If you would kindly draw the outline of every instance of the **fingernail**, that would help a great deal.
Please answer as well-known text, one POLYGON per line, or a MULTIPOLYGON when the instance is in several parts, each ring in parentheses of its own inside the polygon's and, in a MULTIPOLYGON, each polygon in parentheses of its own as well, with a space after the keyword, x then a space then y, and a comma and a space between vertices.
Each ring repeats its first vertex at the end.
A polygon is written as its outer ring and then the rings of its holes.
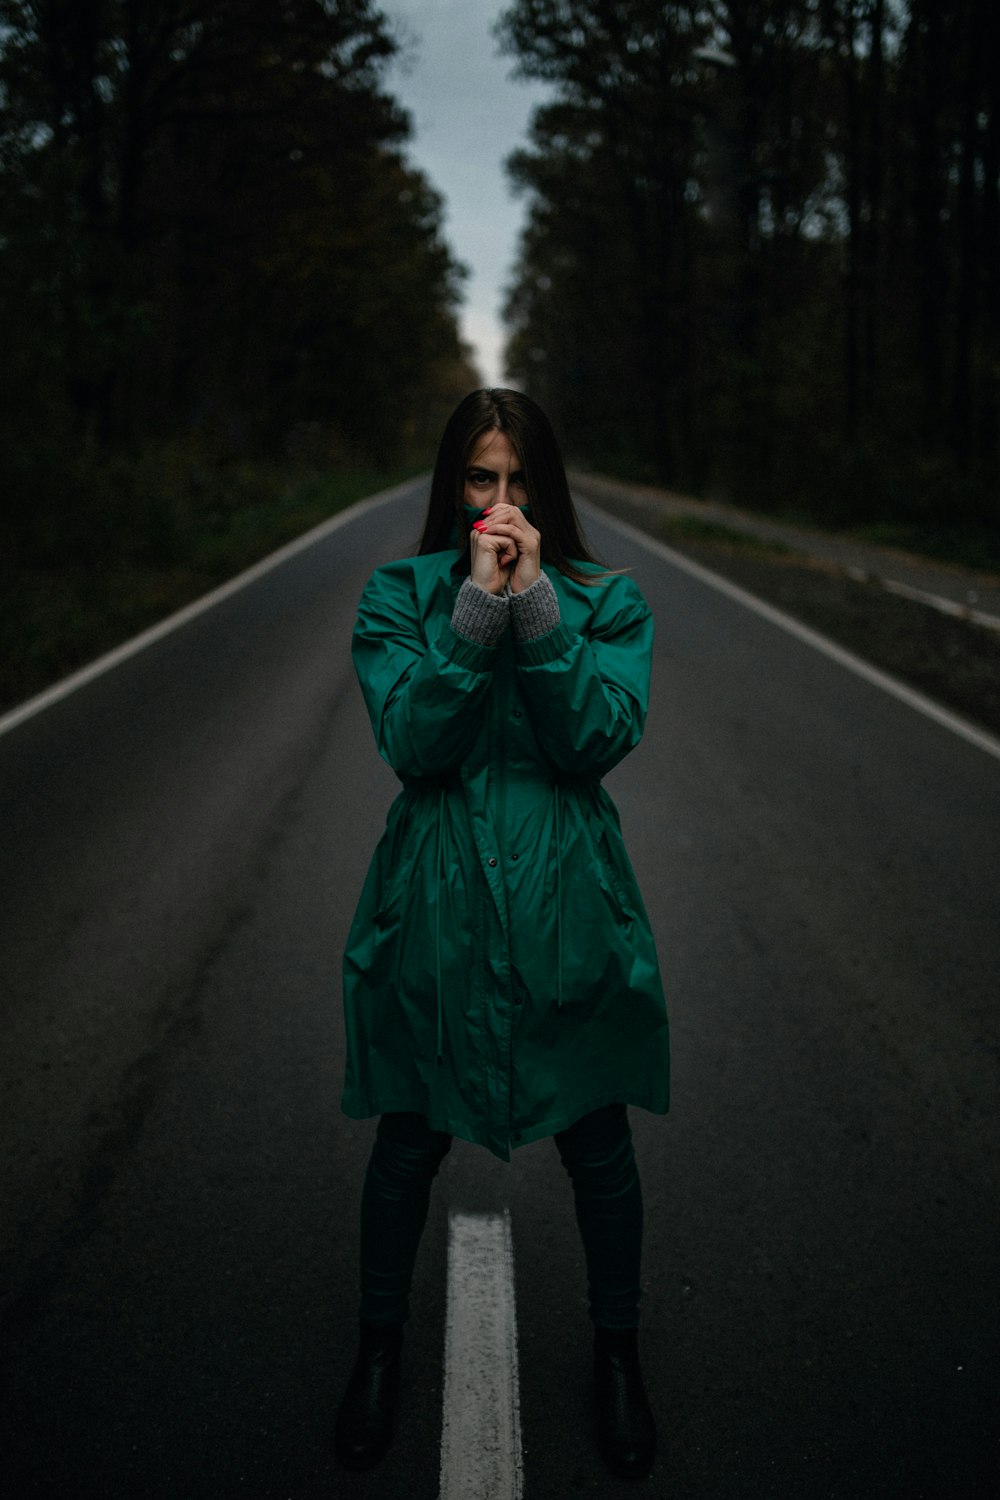
POLYGON ((483 509, 483 514, 486 515, 490 514, 493 508, 494 507, 488 507, 483 509))
POLYGON ((479 521, 473 523, 472 529, 479 531, 483 531, 486 530, 486 523, 479 521))

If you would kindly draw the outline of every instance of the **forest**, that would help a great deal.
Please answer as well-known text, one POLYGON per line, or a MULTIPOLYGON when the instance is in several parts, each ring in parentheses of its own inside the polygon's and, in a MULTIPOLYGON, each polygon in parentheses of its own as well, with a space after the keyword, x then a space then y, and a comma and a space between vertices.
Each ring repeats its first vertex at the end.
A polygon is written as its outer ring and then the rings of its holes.
POLYGON ((554 411, 578 462, 628 477, 841 525, 883 520, 997 533, 1000 442, 1000 7, 992 0, 717 0, 683 5, 653 0, 517 0, 498 18, 497 39, 522 76, 552 85, 552 102, 535 112, 529 143, 509 160, 510 177, 527 204, 527 221, 507 300, 510 373, 554 411))
POLYGON ((268 503, 288 472, 373 471, 426 456, 430 434, 474 377, 457 327, 463 273, 441 236, 442 204, 433 186, 406 159, 410 123, 383 85, 396 45, 383 13, 364 0, 0 0, 0 307, 4 352, 0 367, 0 488, 6 497, 0 531, 6 569, 134 562, 168 565, 184 558, 207 517, 223 531, 239 511, 268 503))
MULTIPOLYGON (((459 326, 464 271, 444 238, 442 198, 409 157, 410 122, 388 88, 397 45, 391 21, 373 0, 0 0, 0 702, 17 700, 310 526, 333 508, 427 464, 446 412, 478 379, 459 326)), ((500 0, 492 13, 497 65, 550 90, 507 168, 526 217, 506 296, 507 375, 550 410, 576 466, 838 526, 879 526, 959 556, 955 536, 996 567, 1000 445, 1000 6, 993 0, 500 0)))

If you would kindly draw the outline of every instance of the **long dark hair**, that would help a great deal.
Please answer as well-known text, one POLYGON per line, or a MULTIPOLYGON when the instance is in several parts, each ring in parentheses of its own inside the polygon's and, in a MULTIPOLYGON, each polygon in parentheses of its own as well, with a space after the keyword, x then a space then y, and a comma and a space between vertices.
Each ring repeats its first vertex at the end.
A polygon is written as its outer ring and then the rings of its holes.
POLYGON ((526 395, 508 388, 477 389, 463 399, 447 422, 440 443, 432 479, 429 506, 419 547, 420 555, 453 548, 457 520, 460 538, 466 532, 462 510, 467 465, 480 437, 495 430, 505 433, 520 459, 533 519, 541 535, 541 560, 572 579, 590 585, 600 578, 574 565, 583 561, 601 566, 582 536, 571 498, 563 462, 552 427, 540 407, 526 395))

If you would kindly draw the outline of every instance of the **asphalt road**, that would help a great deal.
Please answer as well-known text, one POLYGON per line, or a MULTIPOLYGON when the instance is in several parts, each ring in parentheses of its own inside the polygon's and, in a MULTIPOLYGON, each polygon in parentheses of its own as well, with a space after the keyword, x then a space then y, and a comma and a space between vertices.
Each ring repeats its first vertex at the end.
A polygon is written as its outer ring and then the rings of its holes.
POLYGON ((609 778, 660 945, 673 1022, 675 1106, 666 1120, 632 1112, 647 1205, 643 1351, 663 1443, 654 1478, 637 1488, 606 1478, 589 1435, 586 1293, 569 1192, 550 1141, 521 1149, 509 1165, 457 1143, 436 1187, 405 1344, 406 1396, 395 1446, 381 1467, 360 1479, 338 1473, 327 1446, 334 1410, 354 1353, 357 1200, 373 1126, 340 1116, 339 955, 362 876, 396 783, 376 756, 347 653, 356 598, 373 564, 410 549, 422 504, 417 492, 367 514, 0 739, 3 1416, 0 1469, 10 1496, 161 1500, 336 1496, 433 1500, 437 1493, 448 1210, 510 1208, 513 1227, 527 1500, 643 1493, 680 1500, 977 1500, 998 1491, 998 1043, 1000 762, 592 517, 589 530, 607 560, 632 568, 658 619, 653 705, 643 746, 609 778))

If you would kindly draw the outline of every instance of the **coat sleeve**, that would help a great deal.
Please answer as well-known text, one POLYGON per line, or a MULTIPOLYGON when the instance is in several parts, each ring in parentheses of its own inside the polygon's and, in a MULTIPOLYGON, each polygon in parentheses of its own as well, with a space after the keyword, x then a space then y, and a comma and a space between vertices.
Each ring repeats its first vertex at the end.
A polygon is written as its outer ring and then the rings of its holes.
POLYGON ((352 657, 381 755, 401 778, 441 775, 454 769, 465 759, 480 728, 497 650, 463 638, 448 623, 437 639, 427 640, 420 619, 412 577, 387 567, 376 572, 363 590, 352 640, 352 657))
MULTIPOLYGON (((545 635, 517 645, 519 677, 536 737, 549 760, 564 774, 599 778, 615 766, 642 738, 648 701, 653 631, 651 612, 634 582, 620 575, 604 585, 605 597, 599 597, 586 635, 577 634, 563 621, 545 635)), ((594 585, 595 597, 603 585, 594 585)))

